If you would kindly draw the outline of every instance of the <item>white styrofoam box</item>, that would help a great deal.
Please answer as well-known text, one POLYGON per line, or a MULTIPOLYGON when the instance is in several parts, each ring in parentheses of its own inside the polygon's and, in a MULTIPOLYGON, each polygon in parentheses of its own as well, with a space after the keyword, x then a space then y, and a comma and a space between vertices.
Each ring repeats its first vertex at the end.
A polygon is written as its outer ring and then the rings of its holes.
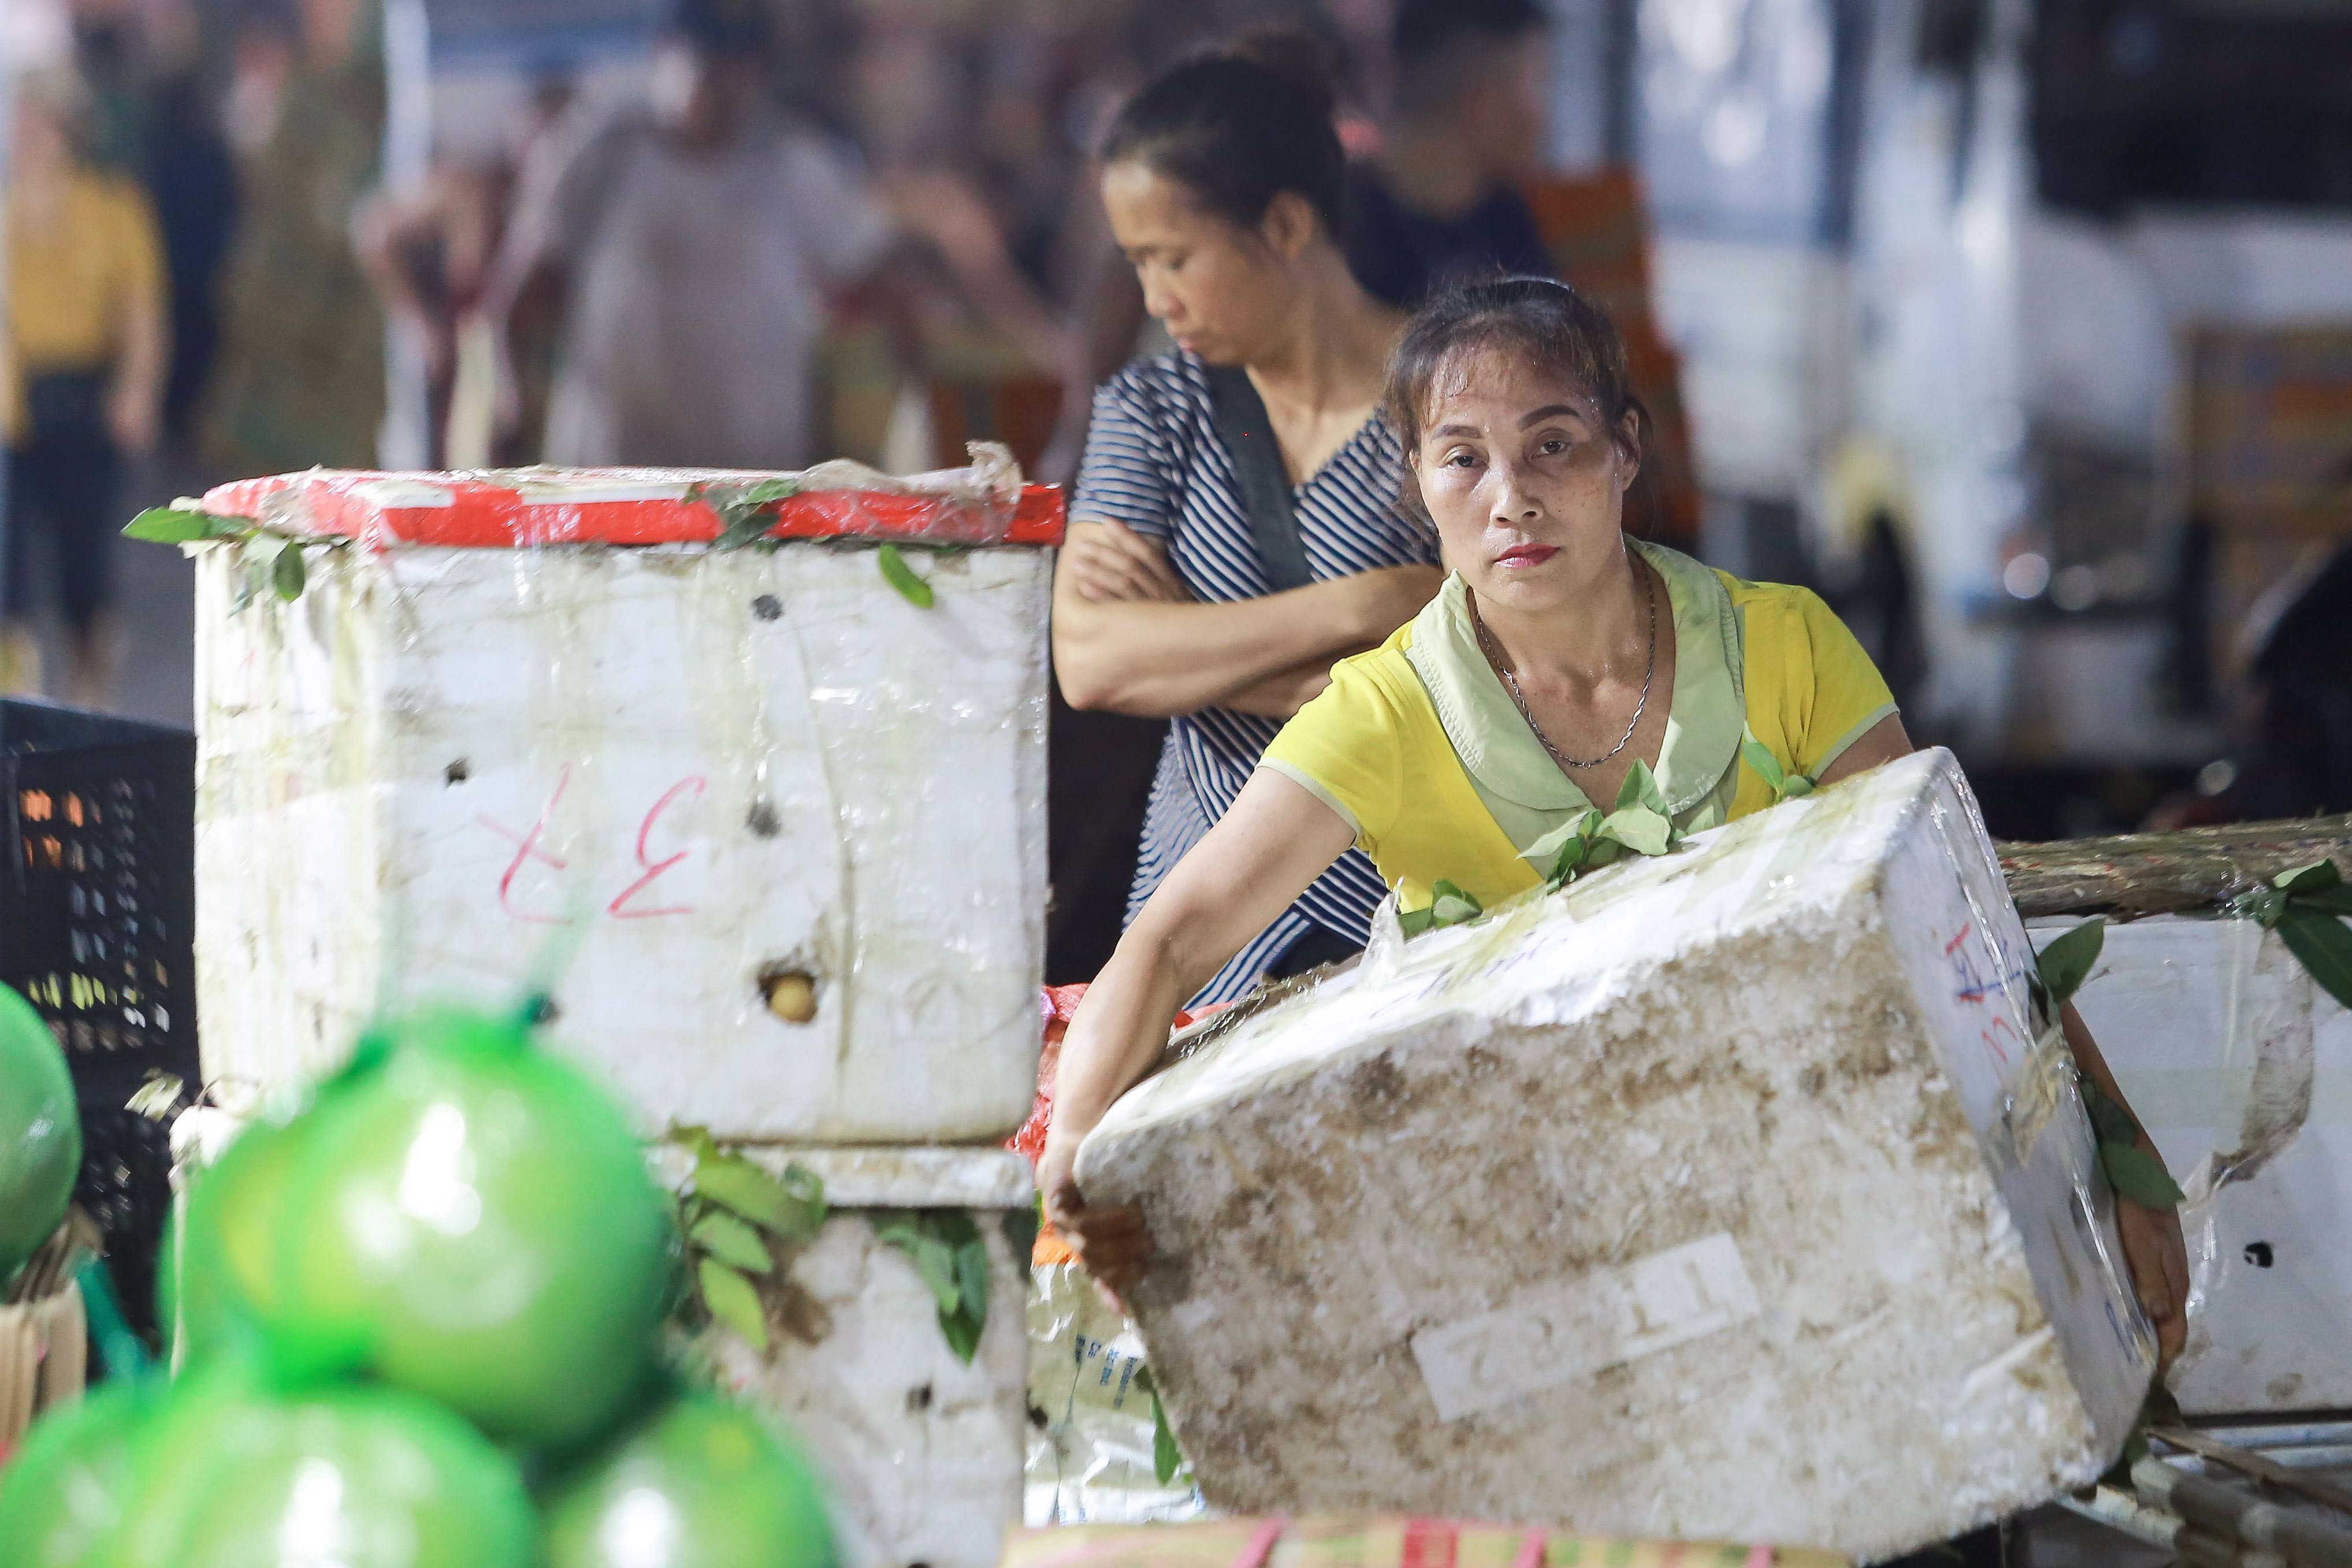
POLYGON ((310 547, 307 590, 233 608, 239 564, 232 548, 198 551, 198 977, 205 1075, 248 1096, 331 1067, 380 1002, 439 994, 497 1003, 552 973, 565 1045, 601 1072, 650 1126, 682 1121, 726 1136, 885 1142, 1002 1137, 1021 1121, 1034 1095, 1043 940, 1047 551, 1020 546, 911 557, 935 590, 935 605, 918 609, 882 580, 872 548, 792 542, 775 549, 310 547), (762 978, 782 970, 814 975, 815 1018, 791 1025, 765 1006, 762 978))
POLYGON ((2054 1031, 2034 1044, 2026 984, 2032 954, 1958 765, 1944 751, 1926 752, 1570 887, 1371 954, 1359 970, 1258 1015, 1118 1101, 1080 1151, 1077 1174, 1091 1201, 1141 1205, 1157 1259, 1129 1296, 1177 1435, 1212 1506, 1243 1512, 1369 1509, 1524 1521, 1598 1535, 1775 1541, 1873 1557, 1940 1539, 2093 1479, 2118 1451, 2153 1368, 2153 1343, 2127 1285, 2086 1121, 2054 1031))
POLYGON ((777 1417, 808 1453, 829 1484, 844 1568, 996 1568, 1006 1532, 1021 1524, 1026 1433, 1026 1252, 1007 1236, 1006 1216, 1029 1213, 1034 1191, 1027 1160, 1005 1150, 746 1150, 780 1172, 789 1158, 821 1176, 833 1214, 814 1238, 793 1255, 785 1272, 799 1299, 781 1314, 814 1331, 812 1338, 781 1331, 764 1354, 725 1330, 712 1329, 701 1342, 725 1386, 777 1417), (866 1210, 947 1207, 971 1210, 990 1252, 988 1321, 971 1363, 958 1361, 940 1331, 933 1296, 903 1253, 877 1239, 866 1210))
MULTIPOLYGON (((2352 1263, 2343 1241, 2352 1231, 2352 1016, 2317 986, 2277 936, 2245 921, 2158 917, 2108 927, 2101 959, 2075 1000, 2126 1095, 2189 1195, 2182 1211, 2192 1271, 2188 1347, 2168 1379, 2185 1413, 2197 1415, 2310 1411, 2352 1405, 2352 1263)), ((2031 928, 2041 944, 2076 922, 2056 919, 2031 928)))

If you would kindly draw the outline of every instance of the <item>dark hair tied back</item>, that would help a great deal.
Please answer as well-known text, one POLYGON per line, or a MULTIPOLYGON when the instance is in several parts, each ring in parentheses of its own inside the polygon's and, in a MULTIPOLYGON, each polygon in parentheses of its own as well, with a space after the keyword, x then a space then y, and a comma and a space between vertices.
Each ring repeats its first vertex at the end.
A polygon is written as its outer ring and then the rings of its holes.
POLYGON ((1315 39, 1296 31, 1269 29, 1181 61, 1153 78, 1126 102, 1114 121, 1101 152, 1105 163, 1133 160, 1187 187, 1202 206, 1241 226, 1255 228, 1276 196, 1289 191, 1307 201, 1328 232, 1340 227, 1345 157, 1335 126, 1336 100, 1328 58, 1315 39))
POLYGON ((1402 481, 1405 499, 1415 512, 1426 516, 1412 460, 1441 377, 1469 355, 1491 350, 1524 357, 1538 374, 1591 398, 1603 425, 1629 458, 1639 458, 1638 435, 1648 416, 1633 390, 1623 341, 1611 318, 1570 286, 1551 279, 1520 276, 1456 283, 1432 297, 1411 319, 1391 357, 1382 406, 1407 455, 1402 481), (1635 416, 1635 438, 1629 441, 1625 432, 1627 413, 1635 416))

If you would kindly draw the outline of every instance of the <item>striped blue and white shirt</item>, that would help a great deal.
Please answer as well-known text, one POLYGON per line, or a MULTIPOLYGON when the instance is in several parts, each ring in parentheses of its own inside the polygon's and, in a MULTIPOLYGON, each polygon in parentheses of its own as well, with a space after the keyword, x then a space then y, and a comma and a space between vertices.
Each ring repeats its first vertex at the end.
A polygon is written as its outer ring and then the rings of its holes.
MULTIPOLYGON (((1075 521, 1110 521, 1165 543, 1171 566, 1197 600, 1226 603, 1264 596, 1272 590, 1258 559, 1226 447, 1216 428, 1206 374, 1197 356, 1180 352, 1133 363, 1098 388, 1071 513, 1075 521)), ((1398 503, 1401 445, 1383 421, 1375 416, 1293 495, 1294 513, 1310 572, 1318 582, 1384 567, 1436 563, 1436 542, 1398 503)), ((1165 875, 1230 805, 1282 723, 1267 717, 1210 709, 1172 720, 1150 797, 1127 916, 1130 921, 1165 875)), ((1368 858, 1352 848, 1192 999, 1199 1006, 1245 994, 1285 952, 1317 925, 1360 944, 1385 888, 1368 858)))

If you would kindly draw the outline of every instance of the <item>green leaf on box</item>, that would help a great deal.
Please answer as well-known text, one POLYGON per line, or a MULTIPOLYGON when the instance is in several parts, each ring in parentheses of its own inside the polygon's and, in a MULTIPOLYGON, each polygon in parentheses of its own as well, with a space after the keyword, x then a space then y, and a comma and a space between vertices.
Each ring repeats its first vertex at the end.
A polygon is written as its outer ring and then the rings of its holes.
POLYGON ((693 1179, 695 1193, 719 1206, 788 1238, 811 1235, 824 1223, 824 1212, 821 1197, 814 1203, 747 1158, 740 1155, 715 1154, 699 1158, 693 1179))
POLYGON ((1667 805, 1662 790, 1650 768, 1645 763, 1636 760, 1630 768, 1622 783, 1614 808, 1620 813, 1633 807, 1644 807, 1662 817, 1667 815, 1667 805))
POLYGON ((307 573, 302 543, 299 541, 289 541, 278 552, 271 569, 273 584, 279 599, 291 603, 299 598, 306 585, 307 573))
POLYGON ((2307 907, 2300 899, 2291 900, 2274 927, 2281 939, 2315 982, 2345 1007, 2352 1007, 2352 931, 2338 916, 2325 910, 2307 907))
POLYGON ((773 1269, 773 1259, 763 1239, 753 1226, 730 1214, 713 1211, 697 1221, 688 1232, 692 1242, 723 1263, 751 1275, 763 1275, 773 1269))
POLYGON ((140 513, 121 531, 126 537, 145 542, 174 544, 238 537, 252 531, 253 523, 247 519, 222 517, 186 506, 151 508, 140 513))
POLYGON ((756 1350, 765 1351, 770 1343, 765 1317, 755 1288, 743 1274, 712 1258, 702 1258, 698 1266, 698 1278, 704 1303, 714 1318, 735 1332, 756 1350))
POLYGON ((1659 811, 1644 805, 1622 806, 1602 821, 1598 835, 1644 856, 1662 856, 1671 847, 1674 830, 1671 821, 1659 811))
POLYGON ((899 550, 894 544, 885 543, 880 546, 877 552, 879 570, 886 582, 903 597, 917 607, 928 609, 934 606, 935 597, 931 585, 915 573, 899 550))
POLYGON ((2058 937, 2040 951, 2035 970, 2046 993, 2050 1009, 2053 1014, 2077 992, 2098 959, 2104 944, 2105 921, 2093 919, 2058 937))
POLYGON ((2340 872, 2330 859, 2322 859, 2280 873, 2273 879, 2273 886, 2291 896, 2319 894, 2344 886, 2340 872))

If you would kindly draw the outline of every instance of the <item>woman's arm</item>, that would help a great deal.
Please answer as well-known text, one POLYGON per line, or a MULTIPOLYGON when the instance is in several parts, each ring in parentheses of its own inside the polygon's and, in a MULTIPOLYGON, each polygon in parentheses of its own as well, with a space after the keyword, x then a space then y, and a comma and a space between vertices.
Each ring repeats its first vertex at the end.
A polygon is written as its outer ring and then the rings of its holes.
POLYGON ((1115 523, 1083 520, 1076 523, 1055 581, 1053 645, 1055 669, 1066 700, 1074 706, 1160 718, 1227 704, 1273 678, 1290 678, 1298 690, 1297 671, 1323 668, 1341 658, 1375 647, 1429 601, 1444 579, 1438 568, 1420 566, 1381 569, 1252 600, 1213 604, 1173 601, 1153 586, 1154 577, 1171 579, 1159 547, 1115 523), (1138 548, 1157 554, 1158 565, 1131 559, 1138 548))
POLYGON ((1148 1246, 1135 1210, 1088 1209, 1071 1174, 1076 1149, 1116 1099, 1146 1072, 1164 1047, 1176 1008, 1287 907, 1350 846, 1354 832, 1345 821, 1307 790, 1278 772, 1260 768, 1210 832, 1178 863, 1142 910, 1083 999, 1065 1042, 1057 1072, 1053 1119, 1037 1173, 1049 1215, 1096 1273, 1116 1288, 1141 1267, 1148 1246))
MULTIPOLYGON (((2185 1346, 2189 1274, 2184 1238, 2177 1209, 2151 1209, 2118 1193, 2116 1197, 2118 1231, 2136 1293, 2158 1336, 2159 1368, 2169 1365, 2185 1346)), ((2129 1112, 2129 1107, 2089 1029, 2070 1001, 2063 1006, 2061 1020, 2064 1037, 2080 1070, 2109 1099, 2129 1112)), ((2138 1128, 2134 1145, 2161 1166, 2162 1157, 2142 1126, 2138 1128)))
POLYGON ((1850 744, 1815 781, 1820 787, 1833 784, 1865 771, 1910 753, 1914 749, 1897 714, 1890 714, 1850 744))

